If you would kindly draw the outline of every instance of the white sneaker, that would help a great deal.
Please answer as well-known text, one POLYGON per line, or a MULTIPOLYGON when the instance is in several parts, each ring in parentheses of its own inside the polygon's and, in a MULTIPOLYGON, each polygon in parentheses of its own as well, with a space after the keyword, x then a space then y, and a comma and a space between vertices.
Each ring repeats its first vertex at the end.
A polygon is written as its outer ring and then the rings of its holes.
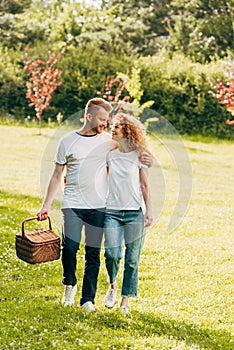
POLYGON ((112 288, 110 286, 106 294, 104 299, 104 303, 106 307, 111 308, 114 306, 116 300, 117 292, 117 288, 112 288))
POLYGON ((121 305, 123 306, 120 306, 120 311, 125 315, 129 314, 130 313, 129 308, 129 307, 125 305, 121 305))
POLYGON ((70 285, 65 285, 64 290, 64 294, 62 300, 62 304, 65 306, 73 306, 74 304, 74 298, 76 294, 77 290, 77 285, 74 286, 70 285))
POLYGON ((81 304, 81 309, 84 310, 91 312, 95 311, 95 309, 93 303, 90 301, 85 302, 82 306, 81 304))

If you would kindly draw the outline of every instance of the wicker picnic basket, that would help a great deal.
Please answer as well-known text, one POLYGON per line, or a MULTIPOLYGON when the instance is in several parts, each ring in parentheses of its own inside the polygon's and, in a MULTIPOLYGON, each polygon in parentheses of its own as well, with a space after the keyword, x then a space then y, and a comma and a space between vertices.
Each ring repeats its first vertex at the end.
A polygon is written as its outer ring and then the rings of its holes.
POLYGON ((50 217, 48 217, 49 223, 49 230, 40 229, 36 229, 31 232, 25 232, 24 224, 29 221, 38 219, 37 217, 34 217, 23 220, 22 225, 22 233, 16 235, 16 239, 15 243, 17 256, 22 260, 32 264, 40 263, 59 259, 60 255, 60 237, 57 233, 52 230, 52 227, 50 217))

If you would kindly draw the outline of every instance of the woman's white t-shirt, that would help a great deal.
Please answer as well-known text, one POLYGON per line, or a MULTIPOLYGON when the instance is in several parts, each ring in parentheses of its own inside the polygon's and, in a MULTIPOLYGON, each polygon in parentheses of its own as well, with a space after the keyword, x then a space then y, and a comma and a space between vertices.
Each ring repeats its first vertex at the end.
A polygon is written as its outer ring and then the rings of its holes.
POLYGON ((139 171, 141 167, 146 167, 140 163, 138 153, 135 151, 133 151, 126 153, 121 152, 117 149, 111 151, 108 155, 107 162, 109 169, 109 190, 107 200, 107 209, 120 210, 137 210, 142 206, 143 202, 140 184, 139 171))

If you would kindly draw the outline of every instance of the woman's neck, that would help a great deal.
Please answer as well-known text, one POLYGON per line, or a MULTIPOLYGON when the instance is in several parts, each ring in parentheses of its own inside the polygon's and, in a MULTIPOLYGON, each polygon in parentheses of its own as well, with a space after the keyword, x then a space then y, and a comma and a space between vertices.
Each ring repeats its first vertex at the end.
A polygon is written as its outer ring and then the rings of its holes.
POLYGON ((119 151, 123 153, 127 153, 133 151, 133 150, 129 145, 128 140, 124 139, 118 139, 117 141, 119 145, 119 151))

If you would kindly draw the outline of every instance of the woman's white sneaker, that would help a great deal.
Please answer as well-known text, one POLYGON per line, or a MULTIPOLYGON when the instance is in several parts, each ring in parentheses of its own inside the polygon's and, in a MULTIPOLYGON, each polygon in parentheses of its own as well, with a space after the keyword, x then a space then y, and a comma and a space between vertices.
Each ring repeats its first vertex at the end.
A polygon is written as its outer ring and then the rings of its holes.
POLYGON ((130 313, 129 308, 129 307, 125 305, 121 305, 123 306, 120 306, 120 311, 125 315, 129 314, 130 313))
POLYGON ((64 294, 62 300, 62 305, 67 306, 73 306, 74 304, 74 298, 76 294, 77 290, 77 285, 74 286, 70 285, 65 285, 64 290, 64 294))
POLYGON ((117 294, 117 288, 112 288, 110 286, 105 296, 104 301, 104 305, 109 308, 112 308, 114 305, 116 300, 117 294))

